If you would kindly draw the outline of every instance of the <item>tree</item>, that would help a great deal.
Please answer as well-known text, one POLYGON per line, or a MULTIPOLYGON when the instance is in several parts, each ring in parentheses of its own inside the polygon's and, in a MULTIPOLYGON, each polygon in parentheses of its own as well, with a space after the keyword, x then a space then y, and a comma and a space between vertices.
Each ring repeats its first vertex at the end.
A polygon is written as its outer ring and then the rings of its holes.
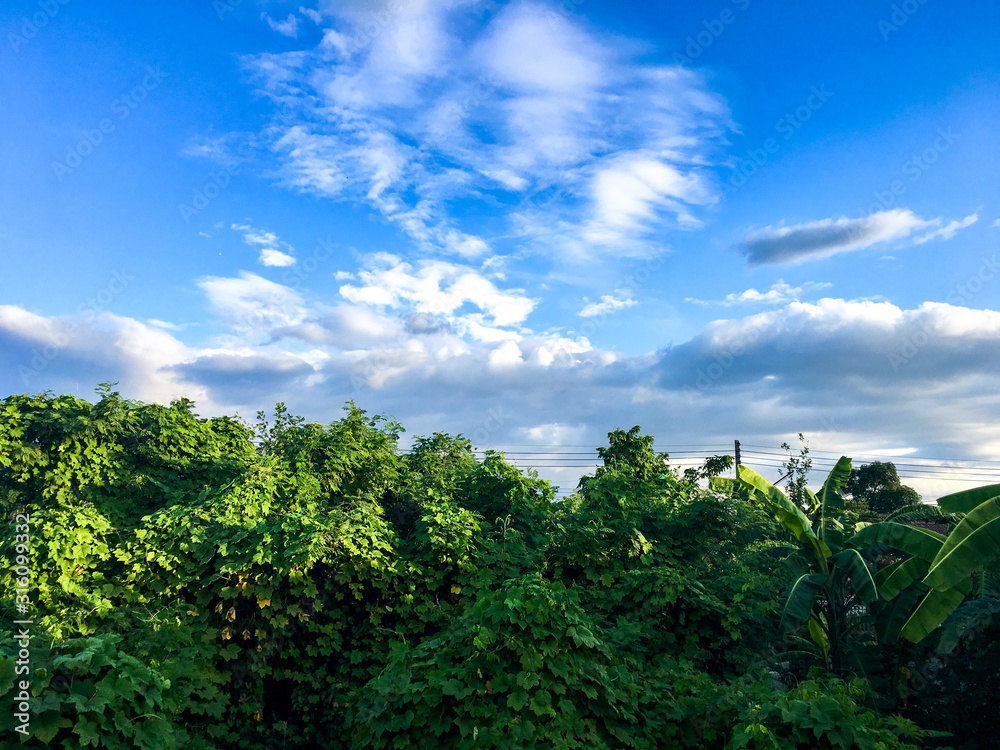
POLYGON ((918 493, 912 488, 902 484, 893 463, 876 461, 853 469, 845 490, 857 502, 863 500, 873 513, 883 515, 891 513, 901 508, 918 504, 920 500, 918 493))
POLYGON ((803 434, 799 432, 798 437, 801 444, 799 456, 792 456, 791 447, 788 443, 782 443, 781 448, 789 453, 789 458, 781 464, 786 473, 787 479, 786 488, 789 498, 800 508, 807 507, 808 502, 806 481, 812 467, 812 460, 809 456, 809 448, 808 443, 803 434))

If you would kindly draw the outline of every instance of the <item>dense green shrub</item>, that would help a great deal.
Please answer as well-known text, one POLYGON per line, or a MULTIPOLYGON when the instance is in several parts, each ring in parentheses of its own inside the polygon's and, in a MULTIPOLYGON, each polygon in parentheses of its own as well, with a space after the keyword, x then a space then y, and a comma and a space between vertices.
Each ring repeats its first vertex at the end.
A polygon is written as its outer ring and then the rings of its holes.
MULTIPOLYGON (((70 396, 11 396, 0 405, 0 501, 6 514, 30 514, 32 744, 56 747, 259 748, 427 747, 652 748, 797 747, 907 747, 896 738, 920 735, 903 722, 864 710, 857 686, 819 680, 786 689, 772 682, 780 600, 792 571, 780 561, 786 539, 762 507, 741 496, 726 497, 699 487, 697 480, 725 467, 680 475, 637 428, 610 432, 601 467, 562 503, 547 482, 513 467, 495 452, 478 461, 465 437, 435 434, 399 451, 400 425, 347 404, 343 419, 326 426, 307 423, 278 406, 273 423, 261 416, 255 431, 235 419, 197 417, 189 400, 166 407, 127 401, 105 386, 96 405, 70 396)), ((17 693, 11 635, 6 633, 0 660, 0 698, 9 705, 17 693)), ((0 576, 3 622, 13 622, 16 576, 9 565, 0 576)), ((16 558, 15 537, 0 538, 0 556, 16 558)), ((13 729, 9 712, 2 718, 6 744, 13 729)))

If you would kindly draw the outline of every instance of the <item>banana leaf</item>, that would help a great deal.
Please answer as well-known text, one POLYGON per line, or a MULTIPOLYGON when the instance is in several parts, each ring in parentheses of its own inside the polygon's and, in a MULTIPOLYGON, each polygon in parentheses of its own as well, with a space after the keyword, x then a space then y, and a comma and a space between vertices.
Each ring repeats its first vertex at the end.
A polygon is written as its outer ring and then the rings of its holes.
POLYGON ((870 603, 876 600, 878 596, 877 589, 868 565, 857 551, 853 549, 846 549, 832 556, 831 561, 849 578, 851 586, 860 599, 866 603, 870 603))
POLYGON ((927 587, 919 582, 912 584, 895 598, 887 609, 881 609, 876 618, 875 632, 878 642, 882 644, 892 644, 899 638, 901 630, 906 623, 918 602, 928 591, 927 587))
POLYGON ((901 635, 908 640, 915 643, 921 640, 936 629, 940 625, 955 611, 972 590, 972 583, 969 579, 965 579, 955 586, 944 591, 931 590, 924 597, 906 622, 901 631, 901 635))
POLYGON ((841 492, 850 477, 851 469, 851 459, 843 455, 828 475, 817 496, 820 503, 822 514, 824 518, 836 511, 844 509, 844 500, 841 492))
POLYGON ((849 540, 849 544, 856 549, 862 549, 874 544, 883 544, 927 561, 932 562, 946 539, 945 535, 923 528, 888 522, 880 522, 864 527, 849 540))
POLYGON ((831 549, 813 533, 810 520, 784 493, 754 471, 744 466, 738 468, 739 479, 754 491, 755 495, 769 506, 777 519, 783 525, 802 543, 809 544, 822 564, 831 556, 831 549))
POLYGON ((929 562, 914 556, 904 561, 891 566, 894 570, 879 585, 879 595, 886 600, 891 600, 915 582, 923 579, 929 568, 929 562))
POLYGON ((968 513, 983 503, 1000 495, 1000 484, 995 484, 953 493, 939 498, 937 503, 940 508, 949 513, 968 513))
POLYGON ((811 617, 814 604, 821 590, 829 578, 823 574, 811 573, 801 576, 794 585, 787 599, 782 618, 782 624, 788 630, 807 621, 811 617))
POLYGON ((954 586, 961 580, 968 578, 972 572, 1000 556, 1000 497, 995 497, 978 506, 964 517, 948 537, 933 560, 924 582, 934 590, 943 591, 954 586))

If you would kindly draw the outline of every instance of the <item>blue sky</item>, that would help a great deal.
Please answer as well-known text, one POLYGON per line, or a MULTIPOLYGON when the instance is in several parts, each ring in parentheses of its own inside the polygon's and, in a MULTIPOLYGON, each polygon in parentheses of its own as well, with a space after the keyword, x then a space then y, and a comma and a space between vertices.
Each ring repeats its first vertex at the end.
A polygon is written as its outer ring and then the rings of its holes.
MULTIPOLYGON (((333 420, 346 400, 399 418, 411 433, 463 432, 481 446, 598 445, 611 428, 639 423, 663 445, 723 446, 734 438, 771 447, 804 431, 815 449, 836 453, 995 459, 1000 448, 997 363, 1000 358, 1000 184, 995 123, 1000 119, 1000 8, 988 2, 847 2, 825 6, 739 0, 691 4, 445 0, 345 0, 310 4, 224 0, 130 7, 46 0, 5 3, 0 12, 0 254, 0 388, 6 393, 52 390, 90 396, 97 381, 118 381, 124 394, 143 399, 195 398, 202 413, 252 414, 281 399, 312 420, 333 420)), ((955 488, 952 483, 914 483, 929 498, 955 488)), ((573 471, 547 471, 556 482, 574 484, 573 471)))

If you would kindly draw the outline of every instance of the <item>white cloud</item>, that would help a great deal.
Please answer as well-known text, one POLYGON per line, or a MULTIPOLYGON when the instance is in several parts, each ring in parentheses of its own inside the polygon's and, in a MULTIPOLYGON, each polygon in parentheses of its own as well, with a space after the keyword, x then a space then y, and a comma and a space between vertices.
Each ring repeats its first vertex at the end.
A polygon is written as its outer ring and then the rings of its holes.
POLYGON ((978 214, 975 213, 960 220, 954 220, 943 227, 939 229, 917 238, 914 241, 915 244, 922 244, 936 238, 946 239, 951 239, 959 230, 970 226, 978 221, 978 214))
POLYGON ((146 321, 147 324, 158 328, 175 331, 180 331, 190 327, 200 325, 197 323, 191 323, 177 324, 170 322, 151 318, 146 321))
POLYGON ((794 301, 798 301, 804 293, 829 288, 832 284, 825 282, 806 282, 795 288, 780 279, 766 291, 762 293, 753 287, 742 292, 728 294, 722 301, 705 301, 690 297, 685 298, 686 302, 707 306, 715 305, 728 307, 743 304, 767 304, 771 305, 784 304, 794 301))
POLYGON ((488 356, 488 365, 491 370, 503 370, 523 363, 523 356, 516 342, 512 341, 506 341, 498 347, 490 352, 488 356))
POLYGON ((297 260, 292 256, 275 249, 266 248, 261 250, 259 261, 266 266, 275 266, 282 267, 294 265, 297 260))
POLYGON ((294 265, 297 261, 295 257, 289 251, 294 251, 291 245, 281 240, 275 233, 244 224, 232 223, 231 229, 241 232, 245 243, 254 246, 260 246, 261 250, 258 260, 262 265, 282 267, 294 265))
POLYGON ((474 305, 489 316, 493 325, 502 326, 518 325, 523 322, 534 308, 536 301, 525 296, 521 289, 499 290, 493 282, 471 267, 441 261, 425 260, 413 265, 388 254, 380 254, 369 258, 370 269, 358 272, 358 285, 347 284, 340 288, 340 295, 352 302, 380 307, 397 308, 412 306, 416 311, 450 315, 466 304, 474 305))
POLYGON ((262 20, 266 20, 271 29, 285 36, 293 38, 297 37, 299 21, 297 17, 293 14, 289 14, 284 21, 276 21, 266 13, 261 13, 262 20))
POLYGON ((993 227, 1000 228, 1000 219, 996 219, 993 223, 993 227))
POLYGON ((238 278, 220 277, 206 277, 198 281, 198 286, 206 293, 211 309, 228 325, 241 332, 259 332, 282 326, 294 325, 303 321, 307 315, 301 297, 293 289, 270 281, 252 273, 241 271, 238 278))
POLYGON ((322 14, 313 9, 307 8, 303 6, 299 6, 298 12, 311 20, 317 25, 322 24, 323 20, 322 14))
POLYGON ((199 235, 206 238, 211 238, 211 235, 202 231, 199 231, 199 235))
POLYGON ((248 57, 244 62, 279 106, 269 135, 287 185, 339 201, 364 202, 401 227, 421 248, 472 257, 488 252, 488 241, 464 226, 452 208, 456 199, 471 199, 492 207, 503 204, 514 227, 539 248, 579 250, 616 243, 616 252, 647 253, 647 233, 663 225, 698 226, 697 209, 717 199, 705 174, 729 124, 727 109, 698 73, 676 66, 658 66, 636 61, 638 45, 588 29, 573 17, 536 2, 515 2, 500 8, 483 27, 479 3, 459 0, 424 0, 393 5, 346 2, 327 7, 323 43, 313 50, 248 57), (536 197, 552 184, 561 188, 541 204, 536 197), (550 231, 560 234, 557 242, 548 242, 550 231))
POLYGON ((612 244, 634 232, 645 230, 664 210, 675 215, 681 226, 698 227, 701 223, 691 212, 689 207, 711 202, 714 198, 699 174, 693 169, 685 173, 653 156, 646 154, 626 154, 605 165, 599 167, 592 181, 592 198, 596 216, 587 226, 584 237, 597 244, 612 244))
POLYGON ((634 299, 628 298, 621 299, 613 295, 601 295, 601 301, 587 304, 577 314, 582 317, 590 317, 602 315, 631 307, 638 304, 634 299))
MULTIPOLYGON (((484 446, 525 441, 601 445, 608 430, 639 424, 665 444, 689 443, 725 447, 737 436, 746 444, 775 445, 802 430, 815 448, 836 455, 858 451, 990 459, 999 444, 1000 398, 1000 312, 929 302, 909 310, 884 302, 823 299, 815 303, 793 301, 773 310, 711 323, 689 341, 646 355, 627 357, 595 348, 586 341, 520 332, 516 338, 480 341, 429 313, 407 318, 418 303, 452 287, 413 267, 396 269, 398 307, 377 308, 345 301, 333 307, 303 301, 294 291, 246 273, 237 278, 204 279, 201 285, 222 322, 235 327, 237 336, 186 347, 164 330, 105 312, 92 316, 44 317, 13 306, 0 306, 0 383, 8 392, 88 390, 102 380, 119 380, 126 396, 164 401, 183 395, 199 400, 199 413, 251 413, 279 399, 317 422, 337 418, 339 405, 351 397, 372 413, 389 413, 402 420, 411 435, 443 430, 474 436, 484 446), (262 311, 252 326, 238 321, 249 311, 262 311)), ((579 472, 542 469, 568 487, 575 485, 579 472)), ((932 497, 944 488, 925 482, 917 488, 932 497)), ((381 258, 384 271, 395 269, 389 258, 381 258)))

